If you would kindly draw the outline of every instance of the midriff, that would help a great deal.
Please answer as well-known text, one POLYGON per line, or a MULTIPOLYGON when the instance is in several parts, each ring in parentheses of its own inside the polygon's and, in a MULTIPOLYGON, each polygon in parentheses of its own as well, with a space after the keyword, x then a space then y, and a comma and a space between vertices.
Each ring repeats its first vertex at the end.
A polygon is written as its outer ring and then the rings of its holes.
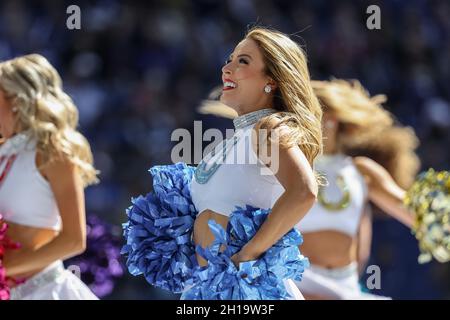
MULTIPOLYGON (((7 235, 12 241, 17 242, 21 245, 20 249, 12 250, 7 250, 5 253, 5 260, 12 261, 14 260, 14 256, 21 255, 23 251, 33 251, 37 250, 51 241, 58 235, 58 231, 47 229, 26 226, 14 223, 8 222, 8 228, 7 235)), ((44 269, 40 269, 31 271, 24 274, 15 275, 14 278, 28 278, 39 272, 44 269)))
MULTIPOLYGON (((226 229, 228 222, 229 218, 227 216, 218 213, 211 210, 203 210, 197 217, 194 224, 194 235, 193 239, 195 244, 205 248, 212 244, 215 238, 208 225, 208 221, 212 219, 226 229)), ((197 259, 200 265, 204 267, 207 263, 204 259, 197 255, 197 259)))
POLYGON ((330 269, 344 267, 357 260, 357 239, 340 232, 329 230, 322 231, 302 233, 304 241, 300 248, 302 254, 308 258, 311 264, 330 269))

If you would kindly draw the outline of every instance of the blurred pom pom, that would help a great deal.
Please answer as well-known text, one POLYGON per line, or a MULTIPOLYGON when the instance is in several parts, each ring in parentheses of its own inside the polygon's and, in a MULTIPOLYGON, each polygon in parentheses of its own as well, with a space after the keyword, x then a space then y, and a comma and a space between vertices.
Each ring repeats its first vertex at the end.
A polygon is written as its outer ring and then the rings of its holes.
POLYGON ((301 234, 297 230, 292 229, 258 259, 240 263, 237 269, 231 259, 256 233, 271 211, 246 206, 245 210, 239 207, 231 214, 228 226, 226 231, 218 224, 212 220, 209 221, 209 226, 216 239, 211 246, 205 249, 197 245, 197 253, 209 262, 206 267, 197 267, 194 274, 194 286, 182 294, 182 299, 189 300, 282 300, 290 298, 284 284, 284 279, 295 279, 300 280, 304 270, 309 264, 308 260, 300 254, 298 247, 302 242, 301 234), (224 251, 219 251, 222 246, 226 246, 224 251))
POLYGON ((413 231, 419 242, 419 246, 421 253, 419 257, 419 263, 425 263, 430 261, 433 257, 440 262, 444 263, 450 261, 450 173, 446 171, 436 172, 431 168, 426 172, 421 173, 408 191, 404 199, 404 203, 407 208, 415 213, 415 224, 413 227, 413 231))
POLYGON ((162 166, 154 166, 149 170, 153 178, 153 192, 132 200, 132 205, 127 210, 128 222, 123 225, 126 244, 122 250, 122 254, 128 255, 127 264, 129 272, 134 276, 143 274, 149 283, 160 288, 176 293, 182 292, 186 285, 192 284, 192 273, 197 264, 194 247, 191 237, 195 218, 197 213, 191 199, 190 186, 195 168, 182 163, 172 165, 162 166))
POLYGON ((120 227, 115 228, 115 226, 111 225, 94 215, 88 215, 87 220, 87 244, 85 252, 81 255, 75 257, 65 261, 65 266, 77 265, 80 269, 82 279, 89 287, 93 291, 95 295, 101 298, 107 296, 113 291, 115 284, 115 280, 121 277, 124 272, 124 268, 120 262, 120 245, 121 241, 120 232, 120 227))
POLYGON ((20 248, 20 244, 12 241, 6 234, 8 226, 2 219, 2 215, 0 215, 0 300, 9 300, 10 296, 10 290, 8 284, 8 278, 6 275, 6 271, 2 263, 3 258, 6 250, 11 250, 20 248))

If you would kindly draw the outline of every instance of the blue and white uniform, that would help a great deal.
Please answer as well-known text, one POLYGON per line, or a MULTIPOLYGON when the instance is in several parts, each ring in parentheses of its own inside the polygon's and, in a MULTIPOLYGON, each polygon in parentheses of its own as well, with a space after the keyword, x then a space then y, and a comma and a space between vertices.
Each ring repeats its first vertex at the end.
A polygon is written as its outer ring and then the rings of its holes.
MULTIPOLYGON (((192 200, 199 214, 206 210, 211 210, 221 215, 228 216, 235 210, 236 206, 244 207, 248 205, 258 208, 271 209, 275 203, 285 190, 272 172, 258 158, 252 146, 252 133, 256 122, 261 118, 274 112, 272 109, 264 109, 238 117, 234 121, 236 131, 233 137, 216 146, 212 155, 206 156, 198 166, 191 184, 192 200)), ((294 300, 304 299, 292 280, 285 280, 284 283, 288 292, 294 300)))

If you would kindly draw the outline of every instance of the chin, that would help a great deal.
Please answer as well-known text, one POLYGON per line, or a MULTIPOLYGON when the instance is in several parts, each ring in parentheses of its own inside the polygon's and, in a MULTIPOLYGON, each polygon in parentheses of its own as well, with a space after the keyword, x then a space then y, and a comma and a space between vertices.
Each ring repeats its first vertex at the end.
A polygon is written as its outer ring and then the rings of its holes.
POLYGON ((224 99, 223 94, 220 99, 220 102, 225 105, 237 111, 236 106, 236 104, 231 101, 230 100, 230 99, 225 98, 224 99))

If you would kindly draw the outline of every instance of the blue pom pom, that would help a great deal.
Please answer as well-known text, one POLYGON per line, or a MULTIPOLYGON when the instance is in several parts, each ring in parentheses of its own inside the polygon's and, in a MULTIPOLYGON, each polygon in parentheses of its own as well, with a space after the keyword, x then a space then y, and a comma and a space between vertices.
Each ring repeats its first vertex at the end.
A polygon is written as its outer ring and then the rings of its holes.
POLYGON ((269 214, 270 210, 259 209, 247 205, 245 209, 239 207, 231 214, 226 233, 222 226, 210 219, 209 226, 216 239, 211 246, 205 249, 197 246, 197 253, 208 261, 208 265, 204 267, 197 266, 194 275, 194 286, 183 293, 182 299, 191 300, 282 300, 290 298, 283 281, 285 279, 291 279, 300 280, 305 268, 309 265, 308 259, 301 255, 298 247, 302 242, 302 236, 297 230, 293 229, 286 234, 257 260, 240 263, 238 269, 230 259, 236 253, 254 236, 269 214), (224 251, 220 251, 221 246, 226 246, 224 251))
POLYGON ((121 253, 128 256, 126 264, 130 273, 135 276, 143 274, 149 283, 160 288, 176 293, 182 292, 186 286, 192 284, 193 269, 198 265, 195 255, 195 250, 191 238, 195 218, 197 213, 191 199, 190 186, 195 168, 188 166, 182 162, 173 165, 161 166, 154 166, 149 170, 153 178, 153 192, 132 200, 132 205, 127 210, 128 222, 123 225, 126 244, 122 249, 121 253))

